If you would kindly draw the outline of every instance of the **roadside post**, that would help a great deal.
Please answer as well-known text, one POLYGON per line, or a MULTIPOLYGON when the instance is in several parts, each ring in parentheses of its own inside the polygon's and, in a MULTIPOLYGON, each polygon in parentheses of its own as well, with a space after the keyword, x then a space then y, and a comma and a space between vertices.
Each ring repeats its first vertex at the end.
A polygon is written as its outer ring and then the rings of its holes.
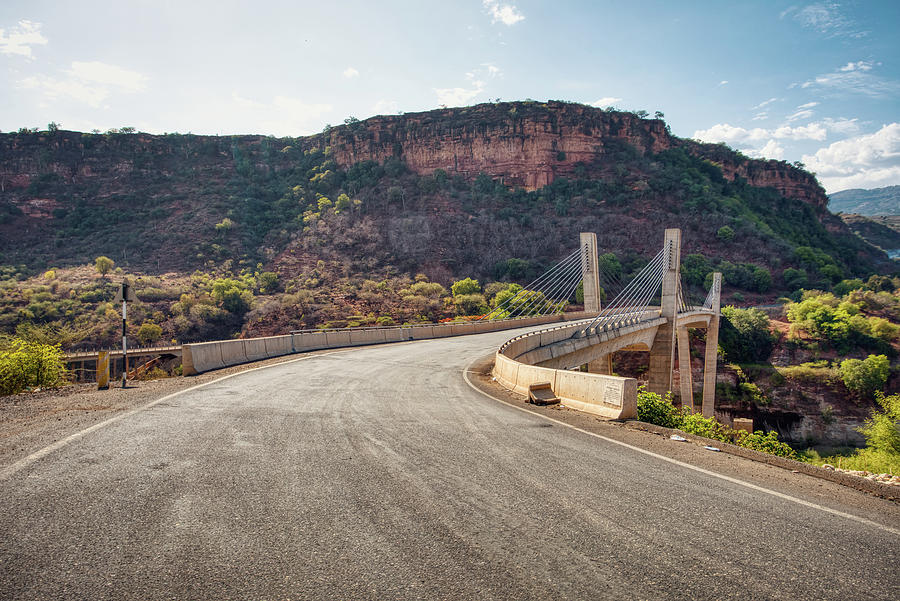
POLYGON ((127 372, 127 335, 126 331, 127 323, 127 302, 137 302, 137 298, 130 283, 126 279, 122 282, 113 302, 122 302, 122 344, 123 360, 122 383, 122 389, 126 388, 127 372))
POLYGON ((99 351, 97 361, 97 378, 98 390, 105 390, 109 389, 110 372, 109 365, 109 351, 99 351))

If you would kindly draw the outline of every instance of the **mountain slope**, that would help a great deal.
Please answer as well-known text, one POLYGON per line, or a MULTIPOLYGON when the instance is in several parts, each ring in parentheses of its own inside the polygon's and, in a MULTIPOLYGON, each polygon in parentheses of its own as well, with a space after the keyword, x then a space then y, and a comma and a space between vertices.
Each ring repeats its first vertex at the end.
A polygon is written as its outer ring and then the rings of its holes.
POLYGON ((829 209, 834 212, 853 213, 866 216, 885 215, 900 215, 900 185, 874 189, 854 189, 846 190, 829 195, 829 209))

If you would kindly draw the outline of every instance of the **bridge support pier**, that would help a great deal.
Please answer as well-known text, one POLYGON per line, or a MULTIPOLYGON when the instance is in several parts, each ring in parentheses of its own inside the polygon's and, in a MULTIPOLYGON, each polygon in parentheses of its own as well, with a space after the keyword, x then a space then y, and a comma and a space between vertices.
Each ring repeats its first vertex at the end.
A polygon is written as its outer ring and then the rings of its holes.
POLYGON ((665 229, 664 249, 668 254, 667 267, 662 280, 661 316, 667 320, 666 324, 660 326, 650 350, 650 357, 648 391, 663 395, 672 390, 677 312, 678 308, 678 285, 680 278, 681 229, 665 229))
POLYGON ((588 372, 593 373, 607 375, 612 375, 613 372, 612 367, 612 353, 609 353, 599 358, 588 363, 588 372))
POLYGON ((580 246, 583 250, 582 259, 584 310, 587 312, 599 313, 601 308, 599 274, 597 240, 594 232, 582 232, 580 235, 580 246))
POLYGON ((679 367, 680 391, 681 404, 683 408, 688 408, 693 414, 694 410, 693 387, 690 352, 689 341, 689 333, 687 327, 677 327, 677 334, 678 360, 679 367))
POLYGON ((711 308, 713 313, 707 330, 704 369, 704 378, 702 402, 702 412, 704 417, 714 417, 715 395, 717 372, 717 364, 718 336, 719 328, 722 273, 713 273, 713 285, 711 293, 711 308))

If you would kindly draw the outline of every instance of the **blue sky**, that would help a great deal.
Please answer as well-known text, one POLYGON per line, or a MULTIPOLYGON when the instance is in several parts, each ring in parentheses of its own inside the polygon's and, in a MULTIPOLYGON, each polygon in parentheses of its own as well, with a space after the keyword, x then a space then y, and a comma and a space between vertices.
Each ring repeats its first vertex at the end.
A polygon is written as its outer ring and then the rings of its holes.
POLYGON ((4 0, 0 6, 0 131, 58 123, 65 129, 87 131, 129 126, 152 133, 305 135, 354 115, 358 118, 499 100, 560 99, 632 110, 663 111, 675 135, 726 143, 750 155, 804 162, 831 192, 854 187, 872 188, 900 183, 900 1, 714 1, 546 2, 534 0, 348 1, 116 0, 4 0))

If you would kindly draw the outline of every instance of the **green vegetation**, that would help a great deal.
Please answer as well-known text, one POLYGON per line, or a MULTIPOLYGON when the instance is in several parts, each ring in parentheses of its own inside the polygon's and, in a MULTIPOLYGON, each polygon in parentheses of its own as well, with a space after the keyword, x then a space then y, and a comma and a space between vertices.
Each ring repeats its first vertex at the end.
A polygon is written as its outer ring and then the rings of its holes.
POLYGON ((861 397, 868 397, 882 392, 889 374, 889 363, 887 357, 883 355, 869 355, 865 360, 854 359, 847 359, 842 361, 840 365, 840 376, 847 389, 861 397))
POLYGON ((750 434, 744 431, 735 430, 717 422, 714 418, 708 418, 674 406, 670 394, 664 398, 657 394, 640 389, 638 395, 638 418, 643 421, 665 427, 678 429, 682 431, 782 457, 796 459, 796 453, 788 444, 779 441, 777 433, 773 431, 766 433, 760 431, 750 434))
POLYGON ((58 386, 64 382, 67 374, 59 345, 44 344, 14 337, 0 340, 0 395, 11 395, 30 388, 58 386))
POLYGON ((115 264, 113 260, 105 256, 100 256, 95 259, 94 265, 96 270, 100 275, 105 277, 113 268, 115 264))
POLYGON ((769 318, 763 311, 754 308, 746 309, 739 309, 732 306, 727 306, 721 309, 724 319, 720 323, 719 343, 728 359, 740 363, 756 362, 767 360, 773 349, 776 338, 770 333, 769 318))

